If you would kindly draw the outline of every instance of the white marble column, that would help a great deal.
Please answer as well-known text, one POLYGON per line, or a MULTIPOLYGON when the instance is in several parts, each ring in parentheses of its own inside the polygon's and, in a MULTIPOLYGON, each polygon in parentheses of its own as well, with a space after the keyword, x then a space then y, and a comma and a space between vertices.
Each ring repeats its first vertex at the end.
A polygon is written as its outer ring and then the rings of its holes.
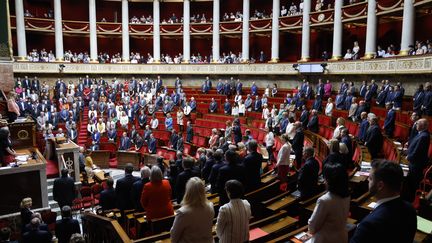
POLYGON ((54 9, 55 29, 55 47, 56 47, 55 51, 56 59, 59 61, 63 61, 64 53, 63 42, 62 21, 62 19, 61 0, 54 0, 54 9))
POLYGON ((153 56, 154 60, 156 63, 160 62, 160 14, 160 0, 154 0, 153 5, 153 56))
POLYGON ((185 63, 189 63, 190 59, 190 0, 184 0, 183 9, 183 62, 185 63))
POLYGON ((275 63, 279 61, 279 26, 280 6, 280 0, 273 0, 272 22, 272 37, 271 56, 271 62, 275 63))
POLYGON ((343 31, 342 16, 342 12, 343 0, 335 0, 334 15, 334 25, 333 40, 332 59, 335 60, 340 60, 342 57, 342 37, 343 31))
POLYGON ((129 56, 130 52, 129 47, 129 17, 128 0, 122 0, 122 61, 124 62, 128 62, 130 57, 129 56))
POLYGON ((301 61, 306 61, 310 60, 310 18, 311 0, 304 0, 303 11, 302 35, 302 40, 301 57, 301 61))
POLYGON ((15 0, 15 4, 16 24, 17 36, 18 56, 18 60, 26 60, 27 56, 26 39, 25 24, 24 15, 24 11, 23 0, 15 0))
POLYGON ((242 22, 243 20, 242 33, 242 55, 241 59, 243 63, 249 61, 249 29, 250 9, 250 0, 243 0, 243 17, 242 22))
POLYGON ((98 51, 97 50, 97 38, 96 19, 96 0, 89 0, 89 20, 90 40, 90 61, 93 62, 97 62, 98 51))
POLYGON ((377 30, 377 26, 376 5, 376 0, 368 0, 368 5, 367 22, 366 39, 365 54, 364 58, 368 59, 373 58, 376 54, 376 46, 377 30))
POLYGON ((213 26, 212 45, 212 54, 213 58, 212 62, 217 63, 220 57, 220 0, 213 0, 213 26))
POLYGON ((408 55, 409 47, 411 45, 415 45, 414 41, 415 17, 415 10, 413 4, 413 0, 404 0, 403 19, 402 31, 401 44, 401 48, 400 55, 408 55))

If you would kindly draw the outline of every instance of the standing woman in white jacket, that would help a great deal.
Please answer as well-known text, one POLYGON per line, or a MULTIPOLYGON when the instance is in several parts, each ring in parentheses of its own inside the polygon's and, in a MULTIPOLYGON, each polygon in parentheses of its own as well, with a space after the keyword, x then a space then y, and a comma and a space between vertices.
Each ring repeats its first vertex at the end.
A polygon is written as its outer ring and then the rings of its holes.
POLYGON ((286 182, 286 178, 289 171, 290 162, 291 146, 288 135, 284 133, 281 137, 281 138, 283 145, 280 149, 278 153, 276 167, 278 172, 278 176, 281 181, 282 182, 286 182))

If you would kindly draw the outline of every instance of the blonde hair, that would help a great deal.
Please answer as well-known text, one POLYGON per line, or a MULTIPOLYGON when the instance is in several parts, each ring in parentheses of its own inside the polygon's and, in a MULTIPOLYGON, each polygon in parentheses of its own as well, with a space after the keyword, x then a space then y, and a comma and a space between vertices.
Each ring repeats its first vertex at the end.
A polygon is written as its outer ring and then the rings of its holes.
POLYGON ((338 117, 337 120, 338 125, 340 125, 344 126, 345 124, 345 119, 341 117, 338 117))
POLYGON ((28 197, 23 199, 22 200, 20 204, 20 207, 23 208, 31 207, 32 203, 32 198, 28 197))
POLYGON ((205 185, 203 181, 199 178, 197 177, 193 177, 188 180, 188 181, 186 185, 186 188, 184 196, 182 200, 182 205, 186 207, 196 208, 197 207, 205 207, 208 203, 208 201, 205 194, 205 185))

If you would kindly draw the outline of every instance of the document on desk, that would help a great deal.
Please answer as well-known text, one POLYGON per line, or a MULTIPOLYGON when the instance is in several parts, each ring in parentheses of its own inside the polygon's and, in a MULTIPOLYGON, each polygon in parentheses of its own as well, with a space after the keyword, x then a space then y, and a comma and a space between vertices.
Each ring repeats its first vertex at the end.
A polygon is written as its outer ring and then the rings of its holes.
POLYGON ((418 230, 427 234, 431 234, 432 232, 432 221, 426 219, 419 216, 417 216, 417 228, 418 230))
POLYGON ((20 162, 26 162, 28 160, 29 156, 30 155, 18 155, 20 156, 16 156, 15 159, 20 162))

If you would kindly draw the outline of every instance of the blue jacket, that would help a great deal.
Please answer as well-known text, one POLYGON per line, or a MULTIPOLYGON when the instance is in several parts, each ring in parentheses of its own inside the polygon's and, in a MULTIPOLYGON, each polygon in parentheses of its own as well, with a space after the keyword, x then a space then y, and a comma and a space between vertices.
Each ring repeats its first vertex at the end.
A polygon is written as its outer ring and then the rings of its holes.
POLYGON ((128 150, 130 148, 131 144, 130 138, 128 137, 122 137, 120 143, 120 144, 119 150, 128 150))
POLYGON ((396 115, 394 110, 392 109, 391 108, 388 112, 384 122, 384 128, 385 132, 388 136, 392 137, 395 129, 395 125, 396 115))
POLYGON ((151 139, 151 137, 148 143, 148 149, 150 154, 156 154, 156 146, 157 142, 155 138, 151 139))
POLYGON ((366 135, 367 130, 369 126, 369 123, 367 119, 363 119, 360 124, 358 132, 358 137, 360 141, 365 141, 366 135))

